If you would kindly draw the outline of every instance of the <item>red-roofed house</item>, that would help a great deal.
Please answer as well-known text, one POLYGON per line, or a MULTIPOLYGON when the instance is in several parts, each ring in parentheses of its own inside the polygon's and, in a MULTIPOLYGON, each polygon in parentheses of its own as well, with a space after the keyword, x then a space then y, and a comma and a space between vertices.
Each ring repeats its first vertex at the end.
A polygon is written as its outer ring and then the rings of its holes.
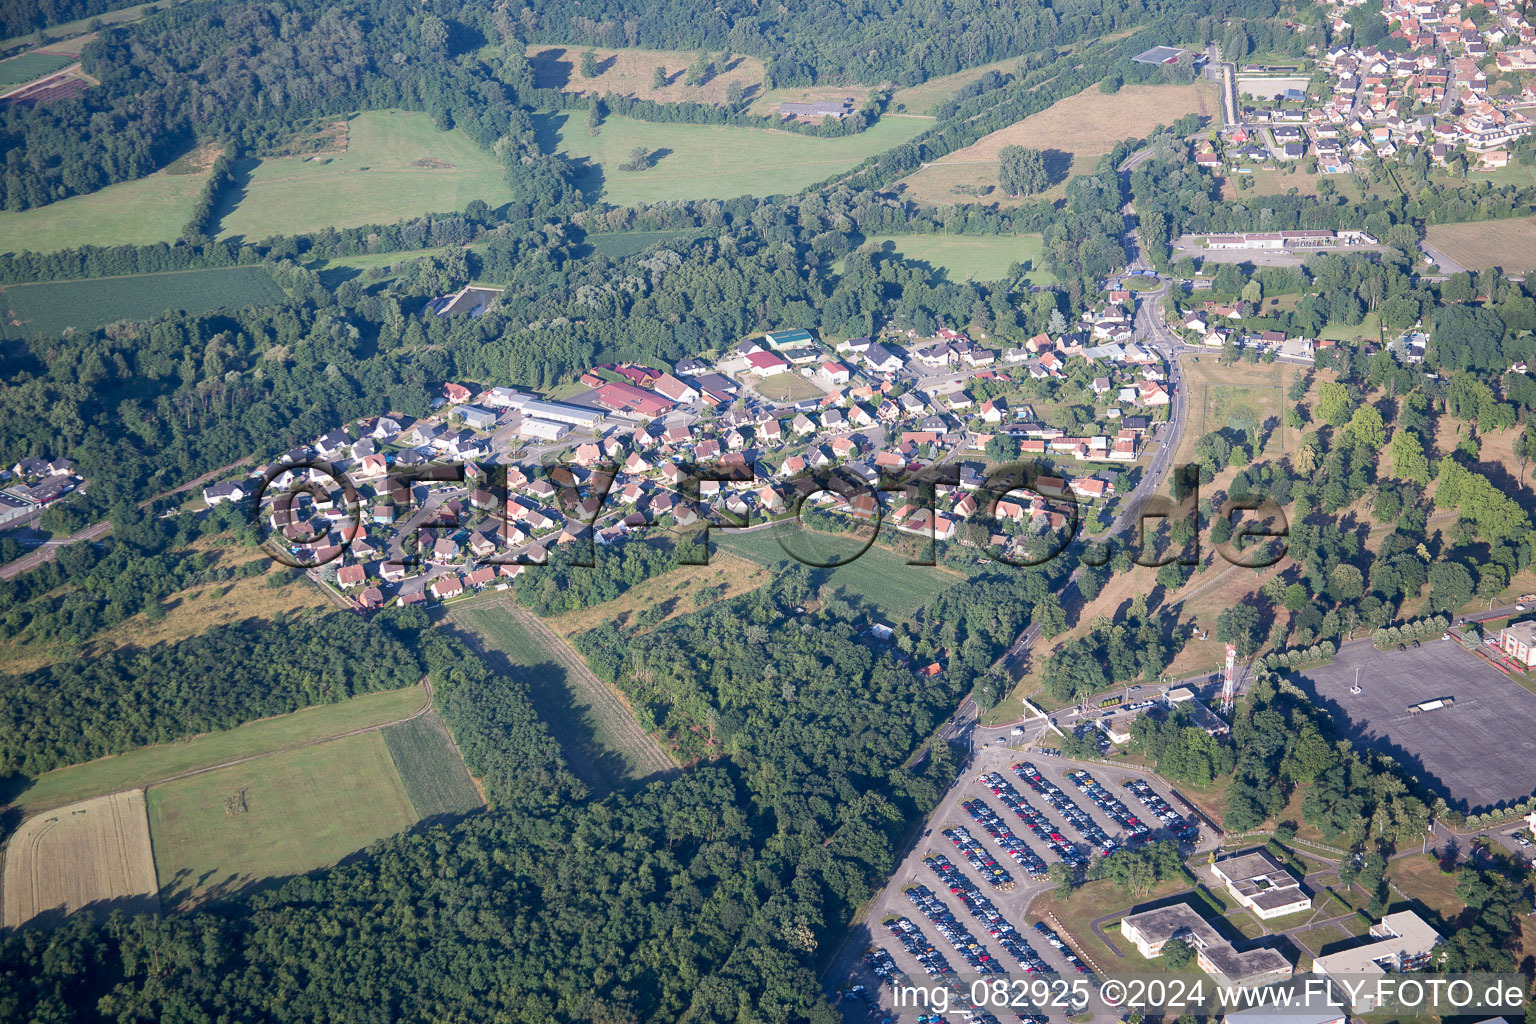
POLYGON ((760 377, 767 377, 786 371, 790 365, 787 360, 771 352, 753 352, 747 354, 745 358, 752 373, 760 377))
POLYGON ((366 575, 364 566, 359 565, 349 565, 338 569, 337 580, 338 586, 344 589, 362 585, 365 581, 366 575))

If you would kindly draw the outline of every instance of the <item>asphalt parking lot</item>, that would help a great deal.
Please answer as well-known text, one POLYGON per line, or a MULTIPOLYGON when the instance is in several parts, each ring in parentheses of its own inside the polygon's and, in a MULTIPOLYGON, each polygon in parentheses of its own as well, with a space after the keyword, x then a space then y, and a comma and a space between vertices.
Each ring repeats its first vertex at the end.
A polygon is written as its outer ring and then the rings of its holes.
POLYGON ((1536 790, 1536 696, 1452 641, 1437 639, 1403 651, 1381 652, 1366 644, 1347 646, 1334 663, 1303 673, 1304 682, 1323 705, 1347 717, 1347 734, 1357 743, 1388 753, 1441 792, 1452 807, 1473 812, 1506 801, 1519 801, 1536 790), (1455 703, 1436 710, 1410 714, 1409 706, 1449 696, 1455 703), (1358 667, 1361 694, 1351 694, 1358 667))
MULTIPOLYGON (((882 962, 916 982, 930 984, 933 970, 952 969, 968 982, 995 968, 1023 978, 1030 967, 1070 978, 1094 978, 1093 965, 1084 958, 1074 960, 1069 935, 1039 932, 1027 912, 1031 902, 1053 883, 1032 873, 1070 856, 1086 860, 1100 855, 1084 837, 1089 834, 1123 846, 1131 832, 1067 777, 1082 768, 1125 808, 1119 815, 1147 823, 1150 839, 1167 837, 1167 828, 1123 782, 1141 778, 1178 813, 1188 809, 1146 774, 1043 755, 1039 751, 990 748, 979 752, 971 766, 945 796, 879 896, 844 954, 858 956, 871 947, 885 951, 882 962), (1013 767, 1032 763, 1047 794, 1041 794, 1013 767), (1059 809, 1048 800, 1050 786, 1072 801, 1079 812, 1059 809), (1046 836, 1037 836, 1017 809, 1027 803, 1046 836), (987 880, 1000 869, 1010 877, 1000 886, 987 880), (1028 850, 1018 858, 1007 853, 1010 846, 1028 850), (892 929, 889 922, 904 918, 911 924, 892 929), (991 827, 1007 829, 999 836, 989 835, 989 811, 991 827), (950 891, 955 879, 966 892, 950 891), (953 919, 935 922, 935 912, 953 919)), ((866 960, 857 961, 841 987, 862 984, 867 992, 880 991, 881 1009, 850 998, 842 1001, 846 1020, 878 1020, 891 1009, 890 992, 866 960)), ((920 1011, 908 1009, 897 1019, 914 1020, 920 1011)), ((1202 834, 1199 844, 1210 847, 1212 840, 1202 834)))

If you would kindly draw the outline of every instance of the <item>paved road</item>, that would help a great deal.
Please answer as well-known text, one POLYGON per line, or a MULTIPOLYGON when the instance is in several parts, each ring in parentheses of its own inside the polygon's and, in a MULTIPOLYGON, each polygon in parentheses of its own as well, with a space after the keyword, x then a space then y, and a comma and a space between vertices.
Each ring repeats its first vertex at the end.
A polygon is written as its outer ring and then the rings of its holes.
MULTIPOLYGON (((111 522, 104 520, 93 524, 67 537, 46 541, 38 550, 0 567, 0 580, 11 580, 16 576, 56 557, 57 548, 80 541, 98 541, 112 530, 111 522)), ((248 456, 235 462, 206 473, 187 483, 162 493, 140 504, 140 508, 146 508, 155 501, 190 490, 251 462, 253 457, 248 456)), ((77 492, 84 492, 88 482, 79 488, 77 492)))

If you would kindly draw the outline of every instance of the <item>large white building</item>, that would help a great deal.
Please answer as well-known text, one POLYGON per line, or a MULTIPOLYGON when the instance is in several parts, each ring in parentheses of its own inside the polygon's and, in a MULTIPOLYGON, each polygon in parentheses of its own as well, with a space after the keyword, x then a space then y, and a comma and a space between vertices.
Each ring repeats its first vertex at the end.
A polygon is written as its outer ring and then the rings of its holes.
POLYGON ((1277 950, 1265 946, 1239 951, 1229 943, 1189 903, 1176 904, 1131 914, 1120 920, 1121 933, 1148 959, 1160 957, 1168 941, 1181 938, 1194 948, 1200 968, 1225 984, 1246 987, 1260 986, 1290 979, 1294 966, 1277 950))
MULTIPOLYGON (((1431 951, 1443 938, 1413 911, 1402 911, 1388 915, 1370 929, 1370 936, 1377 941, 1317 958, 1312 967, 1313 973, 1339 979, 1356 979, 1419 969, 1428 963, 1431 951)), ((1376 1008, 1374 1001, 1368 996, 1362 996, 1362 1001, 1353 1006, 1354 1013, 1367 1013, 1376 1008)))
POLYGON ((1300 880, 1265 851, 1256 850, 1216 860, 1212 865, 1213 873, 1235 899, 1262 919, 1267 920, 1310 909, 1311 901, 1302 889, 1300 880))

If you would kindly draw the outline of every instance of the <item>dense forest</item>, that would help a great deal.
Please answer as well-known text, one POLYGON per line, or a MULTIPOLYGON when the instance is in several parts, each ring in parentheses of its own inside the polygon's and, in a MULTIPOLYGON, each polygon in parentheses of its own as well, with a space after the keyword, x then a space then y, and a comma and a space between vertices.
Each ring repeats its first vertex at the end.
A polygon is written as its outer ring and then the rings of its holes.
POLYGON ((36 773, 144 745, 164 742, 366 692, 411 686, 422 674, 415 652, 374 625, 353 615, 298 615, 272 623, 244 622, 221 626, 173 644, 111 652, 88 660, 59 663, 27 673, 0 676, 0 773, 36 773))

